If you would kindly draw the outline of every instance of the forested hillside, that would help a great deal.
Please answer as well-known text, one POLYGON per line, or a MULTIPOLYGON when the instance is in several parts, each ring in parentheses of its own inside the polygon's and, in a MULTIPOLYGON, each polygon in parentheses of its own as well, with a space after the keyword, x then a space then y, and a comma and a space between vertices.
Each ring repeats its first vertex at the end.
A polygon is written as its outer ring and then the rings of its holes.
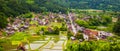
POLYGON ((6 23, 2 24, 3 25, 7 23, 6 21, 3 21, 6 20, 6 17, 13 17, 23 14, 30 12, 34 12, 38 13, 42 12, 46 12, 51 11, 49 12, 54 12, 58 13, 59 12, 66 13, 68 9, 68 8, 73 9, 96 9, 103 10, 116 11, 120 11, 120 3, 119 5, 120 1, 120 0, 0 0, 0 18, 4 17, 2 21, 1 19, 0 21, 0 25, 2 23, 1 22, 5 22, 6 23))
POLYGON ((57 12, 62 11, 60 12, 65 12, 67 8, 78 9, 96 9, 107 10, 120 11, 119 7, 120 9, 120 3, 119 5, 120 1, 120 0, 0 0, 0 15, 3 14, 4 15, 5 14, 7 16, 14 16, 28 12, 32 11, 36 12, 40 12, 47 11, 57 12))
POLYGON ((120 11, 119 7, 120 9, 120 3, 119 5, 120 1, 120 0, 69 0, 70 4, 71 9, 72 8, 85 9, 96 9, 107 10, 120 11))

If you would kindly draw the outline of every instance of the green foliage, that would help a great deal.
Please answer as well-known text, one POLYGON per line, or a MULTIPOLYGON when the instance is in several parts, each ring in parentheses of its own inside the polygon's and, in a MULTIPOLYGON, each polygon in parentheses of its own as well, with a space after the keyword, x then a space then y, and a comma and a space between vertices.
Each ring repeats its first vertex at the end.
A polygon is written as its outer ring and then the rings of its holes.
POLYGON ((102 0, 95 0, 97 1, 89 0, 78 0, 80 1, 76 0, 66 0, 68 1, 64 0, 49 0, 51 1, 47 0, 0 0, 0 13, 2 13, 6 15, 7 16, 16 16, 22 14, 24 14, 30 12, 30 11, 39 13, 40 12, 50 11, 51 12, 58 12, 56 13, 60 12, 65 13, 67 12, 67 8, 80 9, 94 9, 107 10, 120 11, 119 9, 119 5, 120 1, 118 0, 114 0, 116 1, 110 0, 111 1, 107 0, 106 1, 102 0))
POLYGON ((49 0, 51 1, 47 0, 35 0, 35 3, 39 4, 40 6, 44 6, 45 7, 50 11, 56 12, 60 11, 64 12, 65 10, 65 8, 80 9, 96 9, 105 10, 109 10, 112 11, 110 10, 115 11, 120 11, 119 6, 120 1, 118 0, 112 1, 114 0, 49 0), (55 10, 50 10, 53 9, 55 10), (53 7, 53 8, 52 9, 52 7, 53 7), (61 11, 61 9, 62 9, 62 10, 61 11))
POLYGON ((3 28, 5 28, 8 22, 6 17, 0 15, 0 29, 3 28))
POLYGON ((4 49, 1 45, 0 47, 0 51, 3 51, 4 49))
POLYGON ((112 14, 105 14, 105 13, 100 15, 96 14, 94 14, 99 16, 94 16, 94 18, 90 18, 89 23, 90 25, 95 26, 103 25, 106 26, 112 22, 112 17, 110 15, 112 14))
POLYGON ((5 42, 7 40, 4 40, 0 39, 0 44, 5 42))
POLYGON ((120 36, 120 20, 118 20, 117 23, 116 22, 113 28, 113 32, 114 32, 118 35, 120 36))
POLYGON ((103 25, 107 25, 112 22, 112 17, 110 17, 110 16, 106 14, 105 16, 105 14, 101 16, 102 18, 101 22, 103 25))
POLYGON ((116 1, 110 0, 68 0, 67 3, 71 5, 70 6, 71 8, 84 9, 97 9, 104 10, 108 10, 112 11, 110 10, 114 11, 118 11, 119 10, 120 11, 119 7, 120 7, 119 5, 120 1, 120 0, 114 0, 116 1))
POLYGON ((22 15, 20 15, 24 18, 32 18, 33 16, 33 14, 31 13, 27 13, 22 15))
POLYGON ((3 47, 3 43, 5 43, 9 41, 7 40, 3 38, 4 39, 0 39, 0 51, 2 51, 6 48, 3 47))
POLYGON ((46 30, 45 33, 45 34, 50 35, 58 35, 60 31, 60 27, 59 29, 56 25, 55 27, 52 27, 54 28, 50 30, 46 30))
POLYGON ((70 31, 68 31, 67 33, 67 37, 69 40, 72 35, 73 37, 73 33, 70 31))
POLYGON ((75 36, 79 41, 79 39, 83 39, 83 34, 79 33, 75 36))
MULTIPOLYGON (((111 1, 107 0, 103 1, 105 0, 95 0, 97 1, 89 0, 0 0, 0 18, 3 17, 15 17, 22 14, 25 14, 25 17, 31 17, 31 15, 27 14, 24 13, 35 12, 37 13, 42 12, 53 12, 57 13, 61 12, 64 13, 68 13, 66 12, 70 9, 67 8, 74 9, 96 9, 105 10, 116 11, 120 11, 119 6, 120 1, 118 0, 114 0, 116 1, 110 0, 111 1)), ((0 28, 2 28, 6 26, 6 22, 8 21, 4 20, 7 18, 3 18, 3 20, 1 20, 0 23, 1 24, 0 28), (5 22, 3 23, 1 23, 1 22, 5 22)), ((105 16, 104 18, 106 19, 102 21, 104 22, 101 24, 105 24, 112 21, 107 17, 105 16)), ((96 20, 98 19, 96 19, 93 21, 92 20, 90 24, 100 25, 99 24, 98 22, 100 22, 96 20), (94 22, 95 21, 97 22, 94 22)), ((86 11, 85 13, 87 14, 86 11)))
POLYGON ((67 28, 65 27, 61 27, 60 30, 63 31, 67 31, 67 28))
POLYGON ((89 25, 86 21, 82 20, 76 20, 76 23, 81 26, 88 27, 89 25))
POLYGON ((64 51, 119 51, 120 49, 119 45, 120 45, 119 43, 120 43, 120 42, 113 42, 101 41, 92 41, 86 42, 86 41, 78 43, 75 42, 71 43, 69 42, 71 41, 68 41, 66 50, 64 51))
POLYGON ((91 18, 89 22, 90 25, 95 26, 99 26, 100 25, 100 21, 102 21, 96 18, 91 18))
POLYGON ((56 44, 60 39, 60 37, 59 36, 55 36, 54 39, 53 39, 56 44))
POLYGON ((55 27, 61 28, 62 27, 62 23, 57 23, 59 22, 55 23, 57 22, 51 22, 50 26, 55 27))
POLYGON ((11 37, 10 38, 11 40, 16 41, 20 41, 24 39, 25 38, 31 37, 30 36, 30 35, 23 32, 16 32, 15 35, 14 35, 11 37))
POLYGON ((60 29, 60 31, 67 31, 67 28, 65 23, 62 23, 62 25, 60 29))
POLYGON ((36 13, 49 11, 52 12, 61 12, 65 13, 66 11, 67 10, 63 7, 59 5, 54 4, 52 1, 48 2, 50 1, 40 0, 0 0, 0 15, 1 13, 8 17, 12 16, 16 16, 27 13, 31 11, 32 12, 38 12, 36 13), (43 2, 42 3, 42 1, 43 1, 43 2), (45 1, 45 2, 44 3, 44 1, 45 1))
POLYGON ((113 26, 112 21, 112 17, 114 16, 115 17, 118 15, 113 15, 112 16, 113 12, 97 12, 97 10, 78 10, 78 11, 74 9, 73 8, 73 12, 77 13, 78 20, 76 20, 76 23, 81 26, 83 26, 87 28, 94 29, 99 29, 96 27, 101 26, 108 28, 105 30, 110 30, 111 31, 112 27, 111 29, 109 28, 113 26), (83 19, 84 19, 84 20, 83 21, 83 19))
POLYGON ((90 26, 87 28, 93 29, 97 29, 97 26, 90 26))
POLYGON ((28 8, 25 6, 30 6, 28 4, 24 2, 26 0, 1 0, 0 3, 0 8, 1 6, 0 13, 2 13, 6 16, 10 17, 11 16, 15 16, 19 15, 23 13, 29 12, 28 8))
POLYGON ((26 2, 30 4, 33 4, 34 2, 34 0, 27 0, 26 2))
POLYGON ((59 30, 60 31, 58 27, 56 25, 54 28, 54 34, 59 34, 59 30))

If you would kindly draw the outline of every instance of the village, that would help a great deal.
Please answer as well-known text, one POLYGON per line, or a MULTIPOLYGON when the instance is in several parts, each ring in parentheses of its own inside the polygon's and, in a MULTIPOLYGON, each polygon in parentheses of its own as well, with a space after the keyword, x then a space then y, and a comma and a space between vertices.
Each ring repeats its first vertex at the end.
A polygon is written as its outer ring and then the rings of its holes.
MULTIPOLYGON (((113 36, 112 33, 103 31, 99 31, 90 29, 80 26, 76 23, 74 21, 77 19, 74 13, 69 13, 68 16, 64 14, 61 14, 57 16, 59 17, 52 15, 55 13, 50 13, 47 18, 43 16, 40 20, 39 16, 35 16, 34 18, 18 18, 20 17, 15 18, 15 20, 12 24, 8 23, 8 26, 4 29, 8 36, 14 34, 16 32, 23 32, 31 26, 35 25, 36 26, 45 26, 51 24, 51 22, 57 22, 55 23, 59 22, 57 23, 65 22, 68 30, 72 31, 74 33, 73 37, 74 35, 75 37, 78 32, 79 31, 83 32, 83 35, 84 39, 88 41, 88 39, 92 38, 96 38, 97 40, 102 39, 104 39, 108 36, 113 36), (31 24, 32 21, 36 22, 36 24, 33 23, 31 24), (64 20, 62 21, 60 21, 59 18, 62 19, 64 20)), ((88 17, 89 18, 86 17, 81 19, 82 20, 86 20, 90 18, 88 17)), ((52 32, 52 28, 50 27, 48 27, 49 32, 51 30, 52 32)))
MULTIPOLYGON (((34 37, 42 37, 43 40, 42 41, 40 40, 33 40, 32 42, 27 43, 24 47, 25 49, 29 51, 30 49, 33 50, 40 50, 47 51, 45 50, 54 51, 62 51, 66 49, 67 48, 66 45, 67 41, 71 40, 71 42, 75 42, 77 41, 81 42, 88 41, 92 41, 107 40, 108 37, 114 37, 113 33, 108 32, 100 30, 92 29, 88 28, 78 24, 78 23, 74 22, 77 20, 89 21, 89 19, 93 18, 91 17, 78 18, 75 13, 71 13, 73 12, 66 14, 68 15, 64 14, 58 13, 60 14, 52 13, 51 12, 46 15, 44 15, 40 13, 41 14, 36 14, 32 13, 34 16, 31 18, 25 18, 21 16, 19 16, 13 19, 14 20, 13 23, 8 23, 8 25, 4 30, 6 34, 6 36, 11 37, 17 33, 18 34, 20 31, 21 33, 22 34, 16 35, 19 39, 20 38, 19 35, 25 35, 24 32, 25 33, 28 33, 26 34, 31 36, 34 38, 32 39, 37 39, 35 38, 34 37), (54 35, 60 38, 57 38, 57 42, 56 43, 54 42, 56 38, 55 39, 54 35), (56 44, 62 44, 60 45, 54 45, 56 44), (23 34, 22 33, 23 31, 24 33, 23 34), (63 32, 65 33, 60 33, 63 32), (41 43, 43 44, 40 44, 41 43), (65 45, 62 45, 63 44, 65 45)), ((24 38, 19 41, 17 39, 10 42, 13 44, 17 42, 19 43, 16 44, 19 44, 22 40, 28 41, 30 40, 27 40, 24 36, 22 37, 24 38)), ((10 22, 10 19, 7 20, 10 22)), ((2 37, 3 39, 6 37, 2 37)), ((12 50, 16 50, 18 49, 14 49, 12 50)), ((40 38, 38 38, 38 39, 42 39, 40 38)), ((98 18, 100 19, 99 16, 98 18)))
POLYGON ((0 51, 120 51, 120 4, 120 0, 0 0, 0 51))

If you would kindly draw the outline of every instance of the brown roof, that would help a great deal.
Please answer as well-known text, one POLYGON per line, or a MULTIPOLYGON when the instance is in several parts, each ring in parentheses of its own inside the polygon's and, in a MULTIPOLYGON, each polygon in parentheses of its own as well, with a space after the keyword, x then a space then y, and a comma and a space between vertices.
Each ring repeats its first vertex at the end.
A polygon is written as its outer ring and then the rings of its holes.
POLYGON ((98 36, 98 31, 87 29, 83 31, 85 32, 84 33, 90 37, 98 36))

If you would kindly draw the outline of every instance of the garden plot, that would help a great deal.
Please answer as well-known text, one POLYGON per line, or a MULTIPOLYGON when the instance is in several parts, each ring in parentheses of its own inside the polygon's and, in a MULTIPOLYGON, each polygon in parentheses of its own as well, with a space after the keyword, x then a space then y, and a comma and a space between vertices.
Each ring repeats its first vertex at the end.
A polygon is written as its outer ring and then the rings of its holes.
POLYGON ((62 46, 64 42, 65 41, 60 41, 56 43, 52 49, 53 50, 62 50, 62 46))
POLYGON ((57 23, 53 22, 48 26, 54 26, 52 27, 57 26, 59 28, 63 25, 61 23, 57 23))
POLYGON ((40 51, 63 51, 63 45, 65 41, 66 40, 68 39, 64 37, 60 37, 60 40, 57 42, 55 43, 52 39, 50 42, 40 49, 40 51))
POLYGON ((26 44, 28 45, 25 45, 25 47, 28 51, 30 45, 30 49, 33 50, 35 50, 42 46, 43 44, 47 42, 48 41, 35 41, 32 43, 29 44, 31 45, 26 44))

